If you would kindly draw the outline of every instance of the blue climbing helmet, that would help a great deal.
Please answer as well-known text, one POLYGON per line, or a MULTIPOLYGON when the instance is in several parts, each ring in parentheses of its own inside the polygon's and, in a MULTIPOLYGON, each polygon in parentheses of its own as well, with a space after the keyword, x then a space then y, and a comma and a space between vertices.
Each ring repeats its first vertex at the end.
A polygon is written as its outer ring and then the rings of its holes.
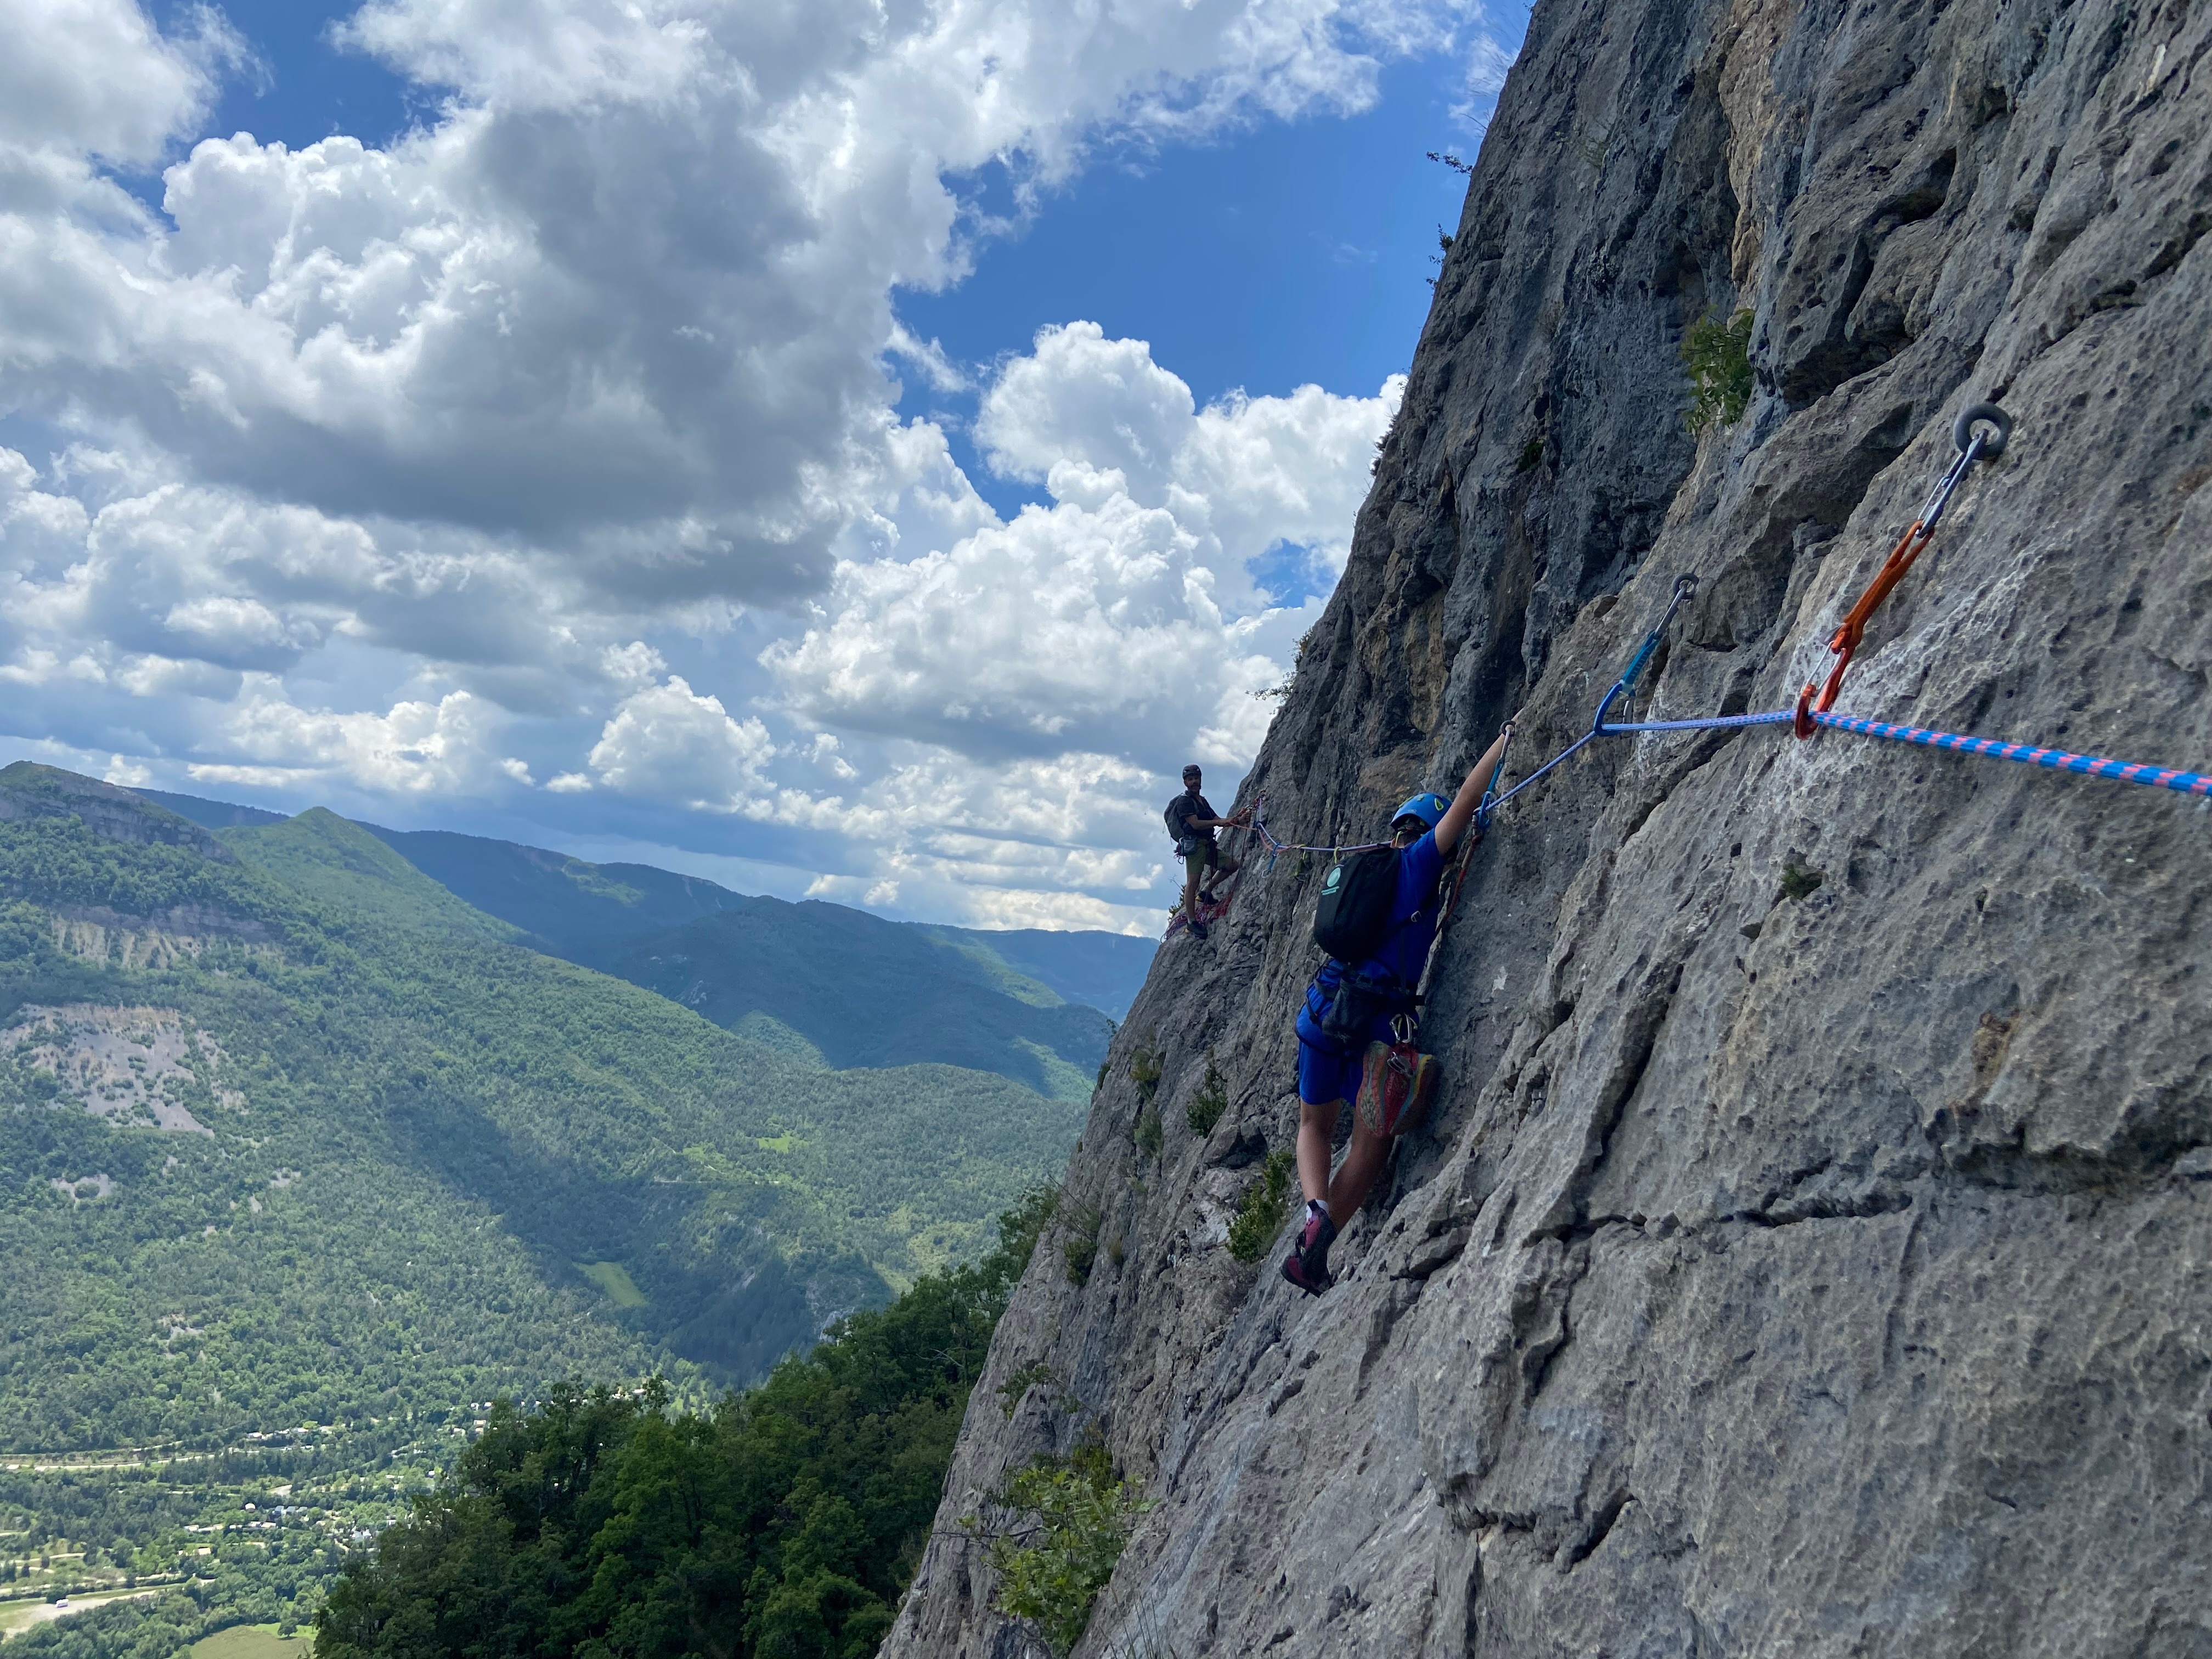
POLYGON ((1417 818, 1431 830, 1434 830, 1450 804, 1438 794, 1425 793, 1414 795, 1403 803, 1391 817, 1390 822, 1393 826, 1408 816, 1417 818))

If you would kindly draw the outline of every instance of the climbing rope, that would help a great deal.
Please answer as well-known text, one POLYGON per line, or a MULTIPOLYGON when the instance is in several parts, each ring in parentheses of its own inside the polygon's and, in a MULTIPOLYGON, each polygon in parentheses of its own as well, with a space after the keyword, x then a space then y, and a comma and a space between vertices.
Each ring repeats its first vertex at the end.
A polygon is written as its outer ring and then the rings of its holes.
POLYGON ((1915 522, 1835 632, 1830 647, 1839 658, 1817 705, 1812 702, 1815 687, 1807 684, 1796 708, 1686 720, 1607 722, 1606 715, 1613 701, 1627 694, 1696 582, 1691 576, 1678 579, 1671 602, 1631 659, 1628 668, 1601 700, 1590 730, 1496 801, 1502 806, 1599 736, 1789 726, 1802 736, 1825 727, 2212 798, 2212 775, 2031 744, 1889 723, 1831 713, 1830 704, 1870 617, 1924 548, 1954 490, 1975 460, 2001 454, 2012 427, 2011 419, 1994 405, 1978 403, 1961 413, 1953 428, 1958 455, 1942 477, 1915 522))
POLYGON ((2202 797, 2212 797, 2212 775, 1996 739, 1941 732, 1815 711, 1811 717, 1818 726, 1913 744, 2157 787, 2202 797))
POLYGON ((1276 857, 1284 852, 1328 853, 1337 856, 1382 848, 1392 844, 1388 841, 1340 845, 1288 843, 1277 839, 1267 827, 1265 821, 1266 795, 1263 790, 1255 799, 1251 829, 1257 833, 1268 853, 1268 867, 1272 869, 1276 857))

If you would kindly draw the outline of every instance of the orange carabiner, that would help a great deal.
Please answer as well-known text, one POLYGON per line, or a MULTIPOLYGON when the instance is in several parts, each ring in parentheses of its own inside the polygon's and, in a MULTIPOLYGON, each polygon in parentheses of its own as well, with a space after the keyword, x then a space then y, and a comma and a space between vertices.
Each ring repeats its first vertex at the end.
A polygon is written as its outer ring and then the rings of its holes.
POLYGON ((1921 520, 1916 519, 1830 639, 1829 648, 1838 659, 1820 691, 1817 703, 1813 702, 1815 687, 1808 681, 1801 694, 1793 726, 1796 737, 1809 738, 1815 729, 1808 708, 1825 713, 1832 709, 1845 673, 1863 637, 1867 623, 1910 569, 1931 538, 1921 520))
POLYGON ((1977 459, 1993 460, 2005 451, 2012 427, 2011 418, 1993 404, 1973 404, 1960 412, 1953 427, 1953 441, 1959 455, 1941 477, 1923 509, 1831 637, 1830 650, 1838 657, 1814 703, 1815 686, 1808 681, 1797 702, 1792 729, 1798 738, 1810 738, 1817 729, 1812 714, 1830 712, 1870 617, 1908 572, 1930 539, 1953 493, 1977 459))

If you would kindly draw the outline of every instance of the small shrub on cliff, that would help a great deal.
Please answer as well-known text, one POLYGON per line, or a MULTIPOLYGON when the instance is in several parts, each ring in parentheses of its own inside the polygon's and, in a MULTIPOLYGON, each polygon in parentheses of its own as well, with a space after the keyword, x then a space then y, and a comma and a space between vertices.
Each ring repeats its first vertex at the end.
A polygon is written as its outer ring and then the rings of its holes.
POLYGON ((1027 1623, 1058 1659, 1068 1655, 1085 1632, 1098 1595, 1110 1577, 1137 1517, 1149 1506, 1140 1501, 1135 1482, 1116 1480, 1104 1448, 1092 1444, 1064 1459, 1043 1454, 1012 1476, 994 1499, 997 1524, 969 1516, 969 1529, 989 1536, 988 1557, 1000 1581, 993 1601, 1000 1612, 1027 1623))
POLYGON ((1058 1391, 1056 1397, 1063 1409, 1073 1409, 1077 1403, 1070 1395, 1054 1367, 1044 1361, 1036 1361, 1018 1369, 995 1389, 1000 1399, 1005 1417, 1011 1421, 1032 1387, 1042 1385, 1058 1391))
POLYGON ((1780 896, 1793 902, 1801 902, 1822 885, 1826 880, 1825 872, 1805 864, 1793 856, 1785 862, 1780 882, 1780 896))
POLYGON ((1258 1260, 1267 1249, 1284 1222, 1293 1188, 1294 1158, 1289 1149, 1279 1149, 1268 1155, 1257 1178, 1245 1190, 1228 1231, 1227 1247, 1233 1258, 1246 1264, 1258 1260))
POLYGON ((1732 424, 1744 415, 1753 390, 1753 375, 1747 355, 1753 319, 1753 313, 1745 309, 1723 324, 1717 317, 1707 317, 1692 326, 1684 339, 1680 352, 1690 374, 1693 399, 1686 417, 1690 429, 1695 433, 1711 423, 1732 424))
POLYGON ((1147 1158, 1157 1158, 1164 1147, 1164 1127, 1161 1115, 1157 1107, 1147 1107, 1139 1115, 1134 1125, 1133 1139, 1139 1151, 1147 1158))
POLYGON ((1130 1058, 1129 1074, 1145 1105, 1149 1106, 1155 1097, 1162 1074, 1162 1056, 1150 1037, 1133 1051, 1130 1058))
POLYGON ((1227 1104, 1225 1082, 1209 1054, 1204 1079, 1186 1108, 1186 1121, 1194 1134, 1202 1139, 1210 1134, 1225 1111, 1227 1104))
POLYGON ((1097 1257, 1098 1234, 1103 1220, 1102 1206, 1093 1202, 1070 1206, 1066 1213, 1067 1231, 1063 1242, 1063 1255, 1067 1281, 1079 1287, 1086 1285, 1097 1257))

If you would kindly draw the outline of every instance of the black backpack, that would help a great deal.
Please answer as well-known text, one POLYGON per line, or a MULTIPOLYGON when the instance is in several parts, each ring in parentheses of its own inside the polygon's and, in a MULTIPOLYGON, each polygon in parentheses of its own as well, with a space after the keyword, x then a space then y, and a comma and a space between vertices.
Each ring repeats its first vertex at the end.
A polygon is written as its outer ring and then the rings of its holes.
POLYGON ((1177 856, 1188 857, 1209 840, 1208 832, 1184 828, 1188 812, 1195 809, 1184 809, 1187 793, 1179 793, 1170 801, 1164 812, 1164 820, 1169 833, 1175 842, 1177 856))
POLYGON ((1342 963, 1355 963, 1373 957, 1389 937, 1400 866, 1401 851, 1394 846, 1358 851, 1329 866, 1317 905, 1313 939, 1328 955, 1342 963))

